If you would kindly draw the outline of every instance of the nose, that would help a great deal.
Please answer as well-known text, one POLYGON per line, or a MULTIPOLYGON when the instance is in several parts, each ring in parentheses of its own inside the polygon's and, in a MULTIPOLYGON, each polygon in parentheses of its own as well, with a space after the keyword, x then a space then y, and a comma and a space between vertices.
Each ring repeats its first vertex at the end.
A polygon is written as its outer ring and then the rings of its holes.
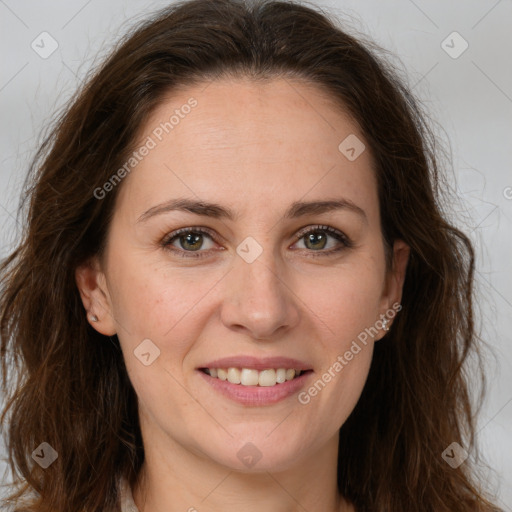
POLYGON ((253 339, 268 340, 281 336, 300 322, 300 301, 286 281, 286 273, 278 265, 270 250, 265 250, 255 261, 249 263, 242 258, 237 256, 232 268, 225 279, 224 297, 221 310, 221 318, 224 325, 228 328, 245 334, 253 339))

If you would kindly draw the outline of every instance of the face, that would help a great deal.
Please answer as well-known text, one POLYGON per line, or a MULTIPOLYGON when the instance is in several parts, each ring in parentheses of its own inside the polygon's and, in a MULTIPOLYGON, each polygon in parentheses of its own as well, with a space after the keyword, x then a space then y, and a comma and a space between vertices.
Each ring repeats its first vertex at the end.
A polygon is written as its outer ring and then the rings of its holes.
POLYGON ((141 131, 136 164, 121 183, 103 259, 78 268, 76 278, 86 308, 100 319, 91 325, 104 334, 118 336, 131 382, 137 394, 145 445, 155 439, 213 462, 242 471, 283 470, 298 465, 336 443, 338 431, 359 400, 369 369, 374 343, 385 335, 381 320, 386 313, 390 325, 400 298, 408 250, 403 242, 395 242, 392 268, 386 268, 376 181, 369 148, 356 123, 315 86, 279 79, 257 84, 248 80, 219 80, 174 92, 159 105, 141 131))

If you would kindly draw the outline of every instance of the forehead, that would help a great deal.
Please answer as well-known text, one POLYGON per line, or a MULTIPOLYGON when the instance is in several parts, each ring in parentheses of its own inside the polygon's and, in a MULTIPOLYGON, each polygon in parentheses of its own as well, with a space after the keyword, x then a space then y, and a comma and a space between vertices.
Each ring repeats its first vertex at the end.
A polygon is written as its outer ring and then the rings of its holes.
POLYGON ((247 209, 261 208, 265 211, 279 211, 298 199, 314 199, 333 195, 345 197, 377 214, 377 190, 370 152, 367 147, 354 161, 346 157, 347 140, 360 151, 365 143, 358 125, 326 92, 311 84, 281 78, 263 82, 240 79, 217 80, 175 90, 164 98, 141 129, 135 149, 146 146, 145 156, 139 159, 123 183, 121 196, 129 196, 135 214, 157 202, 185 196, 195 196, 229 205, 242 216, 247 209))

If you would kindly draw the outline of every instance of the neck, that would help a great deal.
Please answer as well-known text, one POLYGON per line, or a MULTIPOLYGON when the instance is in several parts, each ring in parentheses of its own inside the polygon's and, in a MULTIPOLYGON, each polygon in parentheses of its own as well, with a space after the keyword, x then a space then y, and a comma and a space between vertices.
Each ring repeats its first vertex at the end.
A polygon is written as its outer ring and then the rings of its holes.
POLYGON ((199 512, 206 509, 213 512, 238 512, 242 507, 245 512, 259 512, 263 510, 278 510, 284 512, 302 512, 306 510, 321 510, 331 512, 354 512, 353 508, 340 496, 337 485, 337 469, 338 435, 330 439, 314 453, 307 454, 293 466, 283 471, 261 471, 241 472, 217 463, 211 457, 195 452, 180 444, 161 431, 157 432, 145 432, 145 460, 133 490, 134 501, 140 512, 199 512))

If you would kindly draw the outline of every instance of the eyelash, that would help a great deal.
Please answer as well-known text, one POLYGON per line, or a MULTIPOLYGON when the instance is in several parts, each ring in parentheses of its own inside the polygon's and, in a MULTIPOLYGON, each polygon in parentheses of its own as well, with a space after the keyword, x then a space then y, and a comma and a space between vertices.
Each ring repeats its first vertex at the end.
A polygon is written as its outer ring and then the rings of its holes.
MULTIPOLYGON (((309 227, 300 230, 295 236, 296 242, 300 240, 310 233, 322 232, 326 232, 331 236, 343 244, 339 247, 325 251, 323 250, 315 251, 304 249, 310 253, 307 257, 320 257, 333 255, 347 248, 353 247, 353 242, 343 233, 329 226, 321 225, 309 227)), ((161 246, 165 249, 173 252, 181 257, 190 258, 200 258, 208 256, 208 251, 187 251, 175 248, 171 245, 173 241, 181 235, 192 233, 198 234, 199 233, 207 235, 215 241, 215 237, 212 231, 206 228, 199 227, 195 228, 183 228, 175 231, 166 236, 161 242, 161 246)))

